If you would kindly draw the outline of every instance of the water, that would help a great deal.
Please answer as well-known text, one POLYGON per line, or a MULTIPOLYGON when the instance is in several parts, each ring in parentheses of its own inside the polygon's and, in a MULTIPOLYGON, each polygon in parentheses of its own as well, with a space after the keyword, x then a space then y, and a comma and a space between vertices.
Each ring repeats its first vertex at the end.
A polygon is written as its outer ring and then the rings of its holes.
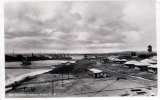
POLYGON ((52 67, 45 67, 48 66, 56 65, 67 62, 72 62, 72 63, 76 61, 64 60, 44 60, 42 61, 32 61, 32 64, 28 66, 30 67, 32 67, 35 69, 24 69, 24 66, 20 64, 22 63, 20 62, 6 62, 5 65, 6 69, 5 70, 6 81, 7 80, 11 78, 17 77, 24 74, 30 73, 41 70, 45 70, 50 68, 52 67), (11 68, 13 69, 10 69, 11 68))
POLYGON ((72 57, 71 55, 72 59, 77 60, 83 59, 84 57, 84 55, 72 55, 72 57))
MULTIPOLYGON (((39 61, 32 61, 32 64, 28 66, 33 67, 39 67, 46 66, 57 65, 62 63, 69 62, 73 63, 76 61, 66 60, 43 60, 39 61)), ((5 65, 5 67, 24 67, 24 65, 20 65, 23 63, 21 62, 6 62, 5 65)))

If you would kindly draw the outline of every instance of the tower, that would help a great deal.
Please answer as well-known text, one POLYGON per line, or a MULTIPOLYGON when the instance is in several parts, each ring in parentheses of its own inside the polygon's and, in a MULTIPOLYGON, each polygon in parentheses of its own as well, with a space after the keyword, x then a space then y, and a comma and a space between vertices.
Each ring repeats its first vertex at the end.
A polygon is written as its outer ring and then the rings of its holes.
POLYGON ((152 46, 150 45, 148 45, 148 52, 151 53, 152 51, 152 46))

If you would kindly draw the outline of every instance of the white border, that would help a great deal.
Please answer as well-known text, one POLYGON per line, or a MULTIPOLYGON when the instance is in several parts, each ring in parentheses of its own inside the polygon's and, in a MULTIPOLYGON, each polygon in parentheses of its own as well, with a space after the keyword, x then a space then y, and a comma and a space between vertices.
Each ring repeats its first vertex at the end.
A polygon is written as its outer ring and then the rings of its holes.
POLYGON ((5 79, 4 74, 5 76, 4 71, 5 73, 4 64, 4 55, 3 57, 4 53, 4 33, 3 35, 4 31, 4 18, 2 17, 4 17, 3 2, 2 0, 0 2, 0 77, 1 75, 0 80, 0 99, 3 98, 4 98, 4 84, 5 86, 4 81, 4 77, 5 79))
MULTIPOLYGON (((4 67, 5 64, 4 59, 4 33, 3 35, 4 31, 4 3, 7 2, 28 1, 32 1, 36 2, 41 1, 101 1, 99 0, 0 0, 0 100, 6 100, 4 99, 13 100, 34 100, 32 99, 39 100, 58 100, 56 99, 63 100, 76 100, 74 99, 79 100, 83 99, 90 100, 107 100, 105 99, 114 100, 136 100, 134 99, 139 100, 159 100, 160 96, 160 80, 158 83, 158 96, 154 97, 88 97, 90 98, 84 97, 67 97, 63 98, 65 97, 59 98, 11 98, 13 99, 9 98, 5 98, 5 82, 4 78, 5 74, 4 67)), ((157 17, 156 15, 157 33, 157 46, 158 62, 158 67, 159 67, 158 71, 159 73, 160 71, 160 60, 159 62, 160 56, 160 0, 155 0, 157 1, 156 6, 156 11, 157 17)), ((100 0, 103 1, 114 1, 112 0, 100 0)), ((160 74, 158 73, 158 79, 160 79, 160 74)), ((113 0, 116 1, 118 0, 113 0)))

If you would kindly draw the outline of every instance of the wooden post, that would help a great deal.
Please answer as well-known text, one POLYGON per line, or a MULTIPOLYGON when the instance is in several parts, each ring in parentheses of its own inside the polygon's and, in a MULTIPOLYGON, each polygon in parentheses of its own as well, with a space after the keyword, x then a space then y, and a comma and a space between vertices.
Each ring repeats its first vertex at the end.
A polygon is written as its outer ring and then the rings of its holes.
POLYGON ((62 88, 63 86, 63 72, 62 74, 62 88))
POLYGON ((54 80, 52 80, 51 84, 52 94, 54 94, 54 80))
POLYGON ((81 96, 82 94, 82 86, 81 88, 81 96))
POLYGON ((69 79, 69 71, 68 73, 68 81, 69 79))
POLYGON ((26 89, 24 86, 23 90, 24 88, 24 94, 26 89))

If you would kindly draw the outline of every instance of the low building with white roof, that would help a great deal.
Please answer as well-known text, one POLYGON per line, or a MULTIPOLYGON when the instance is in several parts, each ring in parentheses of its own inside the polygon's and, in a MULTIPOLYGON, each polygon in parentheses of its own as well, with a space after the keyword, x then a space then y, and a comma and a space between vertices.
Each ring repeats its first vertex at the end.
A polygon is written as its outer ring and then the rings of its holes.
POLYGON ((133 60, 127 62, 124 64, 130 67, 128 68, 135 68, 136 67, 143 71, 147 71, 148 70, 148 66, 151 64, 148 63, 143 61, 141 62, 133 60))
POLYGON ((97 68, 90 68, 89 70, 88 68, 89 75, 90 75, 95 78, 102 78, 107 77, 107 73, 102 70, 101 70, 97 68))
POLYGON ((157 61, 153 59, 145 59, 140 61, 143 63, 153 64, 157 64, 157 61))
POLYGON ((149 66, 148 67, 149 71, 153 71, 153 72, 157 73, 157 65, 153 65, 153 64, 149 66))
POLYGON ((139 62, 135 60, 131 60, 124 63, 124 64, 128 66, 130 68, 135 68, 135 64, 138 64, 139 62))
POLYGON ((148 66, 151 65, 147 63, 137 62, 135 65, 135 67, 137 67, 142 71, 148 71, 148 66))

